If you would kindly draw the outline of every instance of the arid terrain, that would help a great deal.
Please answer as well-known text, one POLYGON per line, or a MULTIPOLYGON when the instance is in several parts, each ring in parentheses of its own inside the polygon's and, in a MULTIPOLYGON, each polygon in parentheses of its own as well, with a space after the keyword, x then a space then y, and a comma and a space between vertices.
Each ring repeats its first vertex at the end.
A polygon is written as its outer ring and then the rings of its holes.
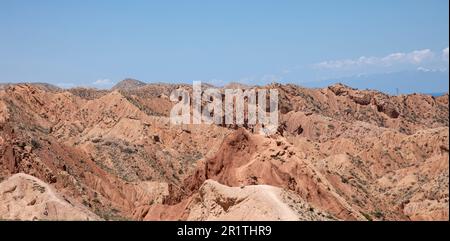
MULTIPOLYGON (((148 84, 127 78, 108 91, 84 88, 61 89, 47 84, 0 84, 0 219, 17 220, 449 220, 449 94, 438 97, 420 94, 391 96, 372 90, 358 90, 339 84, 320 89, 311 89, 293 85, 270 84, 259 88, 278 89, 280 113, 278 131, 272 135, 262 135, 247 127, 208 125, 172 125, 168 117, 174 103, 169 98, 171 91, 181 88, 192 91, 192 86, 181 84, 148 84)), ((231 84, 223 88, 254 88, 256 87, 231 84)))

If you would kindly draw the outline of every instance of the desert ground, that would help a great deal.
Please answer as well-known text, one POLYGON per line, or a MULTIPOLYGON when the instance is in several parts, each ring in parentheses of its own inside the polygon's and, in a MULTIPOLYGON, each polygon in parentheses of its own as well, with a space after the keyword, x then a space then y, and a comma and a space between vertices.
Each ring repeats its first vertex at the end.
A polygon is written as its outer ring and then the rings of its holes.
MULTIPOLYGON (((414 94, 393 96, 372 90, 358 90, 339 83, 319 90, 290 84, 273 84, 257 87, 279 90, 279 125, 275 134, 263 135, 246 126, 217 125, 171 125, 169 115, 174 103, 168 98, 174 89, 193 90, 188 84, 148 84, 128 78, 109 90, 82 88, 63 89, 47 84, 0 84, 0 219, 5 220, 305 220, 309 221, 336 220, 449 220, 449 113, 448 94, 437 97, 421 94, 414 94)), ((257 88, 234 83, 221 88, 257 88)))

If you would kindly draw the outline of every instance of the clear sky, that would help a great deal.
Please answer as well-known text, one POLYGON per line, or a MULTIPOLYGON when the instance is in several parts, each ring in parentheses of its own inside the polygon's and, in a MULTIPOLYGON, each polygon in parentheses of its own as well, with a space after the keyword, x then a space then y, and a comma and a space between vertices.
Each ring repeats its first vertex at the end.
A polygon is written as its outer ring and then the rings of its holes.
POLYGON ((261 84, 274 81, 302 84, 307 82, 370 74, 379 74, 403 71, 448 72, 449 20, 449 0, 314 0, 309 1, 219 0, 190 1, 178 0, 151 1, 77 0, 54 1, 46 0, 0 0, 0 82, 48 82, 64 87, 87 85, 106 88, 126 77, 134 78, 148 82, 174 82, 198 80, 219 84, 232 81, 261 84))

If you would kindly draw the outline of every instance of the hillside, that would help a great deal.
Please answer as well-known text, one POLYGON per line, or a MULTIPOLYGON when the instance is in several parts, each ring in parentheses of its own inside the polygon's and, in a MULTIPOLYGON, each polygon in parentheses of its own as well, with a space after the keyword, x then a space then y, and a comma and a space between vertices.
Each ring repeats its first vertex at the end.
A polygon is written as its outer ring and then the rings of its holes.
POLYGON ((24 196, 22 201, 13 201, 7 192, 0 192, 0 206, 5 207, 0 213, 1 219, 43 219, 168 220, 443 220, 449 219, 449 141, 448 94, 438 97, 419 94, 392 96, 370 90, 358 90, 340 84, 314 89, 291 85, 273 84, 261 87, 279 89, 280 121, 277 134, 267 136, 261 135, 250 128, 209 125, 174 126, 170 124, 169 113, 174 103, 168 99, 174 89, 182 88, 192 91, 189 85, 149 84, 133 80, 125 80, 110 90, 76 88, 66 90, 49 88, 44 85, 18 84, 6 85, 0 89, 0 186, 5 190, 17 184, 24 196), (56 202, 64 211, 62 215, 40 216, 44 206, 56 202), (31 183, 38 183, 53 192, 36 193, 31 183), (32 210, 26 204, 35 197, 39 204, 32 210))

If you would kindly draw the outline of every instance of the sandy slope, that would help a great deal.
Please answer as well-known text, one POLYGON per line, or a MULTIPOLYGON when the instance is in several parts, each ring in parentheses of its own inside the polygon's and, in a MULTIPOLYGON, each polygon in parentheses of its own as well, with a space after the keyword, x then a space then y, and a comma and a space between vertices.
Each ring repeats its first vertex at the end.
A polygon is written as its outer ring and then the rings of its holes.
POLYGON ((199 197, 189 205, 188 209, 190 210, 187 220, 283 220, 287 221, 304 220, 328 220, 333 218, 328 214, 315 210, 306 202, 296 194, 276 187, 265 185, 258 185, 238 187, 230 187, 223 185, 211 180, 207 180, 202 186, 199 191, 199 197))
POLYGON ((81 205, 68 200, 56 193, 54 189, 47 184, 32 176, 21 173, 17 173, 6 180, 0 183, 0 219, 13 220, 100 220, 99 217, 81 205))

